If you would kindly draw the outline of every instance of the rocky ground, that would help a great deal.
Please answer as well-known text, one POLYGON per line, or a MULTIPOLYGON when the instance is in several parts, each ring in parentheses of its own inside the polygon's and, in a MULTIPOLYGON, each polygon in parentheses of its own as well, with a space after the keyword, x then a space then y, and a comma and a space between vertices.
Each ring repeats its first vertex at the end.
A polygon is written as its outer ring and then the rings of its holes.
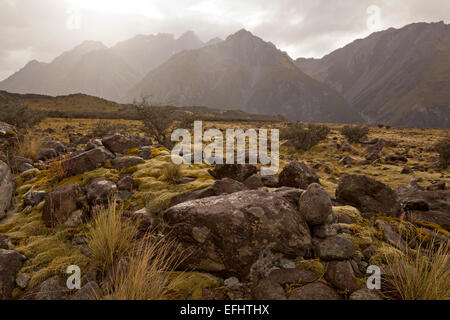
MULTIPOLYGON (((260 177, 255 166, 183 165, 181 177, 170 184, 161 177, 164 167, 171 162, 169 151, 163 147, 152 144, 149 138, 139 134, 139 125, 131 121, 127 123, 130 129, 98 136, 90 135, 94 120, 49 119, 34 128, 34 133, 43 137, 44 143, 33 159, 10 155, 20 135, 14 127, 0 123, 0 275, 0 299, 82 299, 105 296, 104 283, 106 277, 99 276, 86 240, 87 228, 91 221, 93 207, 107 205, 113 197, 123 206, 125 219, 140 218, 139 227, 141 231, 176 240, 185 256, 177 269, 191 275, 176 285, 170 298, 185 299, 282 299, 301 300, 324 299, 389 299, 383 290, 376 291, 366 289, 367 267, 374 264, 383 268, 389 255, 417 248, 419 243, 434 240, 448 243, 450 227, 450 172, 440 168, 438 155, 430 149, 433 143, 448 134, 448 130, 427 130, 372 127, 367 142, 349 145, 334 125, 326 141, 302 154, 287 147, 281 147, 281 169, 277 177, 260 177), (82 289, 78 291, 69 290, 65 287, 66 267, 77 264, 82 270, 82 289)), ((245 128, 256 124, 212 123, 208 126, 245 128)))

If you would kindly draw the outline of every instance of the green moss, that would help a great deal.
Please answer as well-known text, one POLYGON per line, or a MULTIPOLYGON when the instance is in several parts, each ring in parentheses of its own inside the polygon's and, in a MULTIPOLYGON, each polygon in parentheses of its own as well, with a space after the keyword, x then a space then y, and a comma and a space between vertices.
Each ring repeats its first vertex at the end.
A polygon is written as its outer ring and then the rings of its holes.
POLYGON ((158 148, 155 148, 151 150, 150 160, 151 159, 152 159, 156 157, 161 154, 162 151, 165 156, 165 152, 169 152, 170 151, 166 148, 162 147, 158 148))
POLYGON ((74 249, 66 252, 66 254, 54 257, 48 264, 46 267, 40 269, 32 275, 29 283, 28 288, 32 288, 54 275, 59 274, 65 274, 68 266, 72 265, 76 265, 80 268, 82 273, 87 271, 90 265, 90 261, 88 257, 80 253, 78 249, 74 249))
POLYGON ((364 220, 363 219, 358 209, 355 208, 350 206, 335 206, 337 207, 333 207, 333 211, 336 216, 338 217, 342 215, 348 216, 352 219, 353 223, 360 223, 364 220))
POLYGON ((125 156, 137 156, 138 152, 139 152, 139 148, 132 148, 127 151, 126 152, 124 155, 125 156))
POLYGON ((188 272, 184 273, 176 272, 171 272, 169 277, 173 279, 170 282, 170 288, 173 293, 173 298, 183 300, 187 299, 192 300, 202 300, 202 290, 205 288, 217 288, 221 285, 218 279, 210 274, 197 272, 188 272))
POLYGON ((318 278, 320 278, 324 275, 325 271, 325 266, 318 260, 303 260, 297 259, 296 262, 296 267, 299 269, 304 270, 308 270, 314 272, 318 278))
POLYGON ((112 163, 110 162, 112 161, 107 161, 104 163, 104 167, 108 169, 113 169, 114 167, 112 163))
POLYGON ((387 261, 391 261, 404 254, 401 251, 395 248, 384 243, 381 244, 381 245, 375 252, 370 259, 370 265, 375 265, 380 266, 389 262, 387 261))
POLYGON ((132 166, 130 167, 121 169, 120 172, 120 174, 132 174, 138 170, 138 167, 136 166, 132 166))
MULTIPOLYGON (((352 234, 344 233, 343 232, 343 236, 352 241, 356 251, 357 250, 362 251, 373 243, 375 237, 376 231, 373 227, 369 227, 365 225, 357 224, 352 224, 350 225, 346 225, 348 229, 352 232, 352 234)), ((342 223, 341 226, 345 226, 342 223)))
POLYGON ((415 223, 418 224, 420 226, 431 229, 439 233, 449 235, 450 233, 439 225, 431 222, 425 221, 419 221, 415 223))
POLYGON ((15 132, 11 130, 7 130, 5 133, 7 137, 11 137, 16 136, 16 132, 15 132))
POLYGON ((118 182, 120 178, 120 174, 117 170, 113 169, 103 168, 103 167, 92 171, 86 172, 82 174, 66 178, 56 185, 55 188, 57 188, 71 183, 75 183, 79 184, 83 186, 87 184, 94 179, 103 177, 110 180, 114 182, 118 182))

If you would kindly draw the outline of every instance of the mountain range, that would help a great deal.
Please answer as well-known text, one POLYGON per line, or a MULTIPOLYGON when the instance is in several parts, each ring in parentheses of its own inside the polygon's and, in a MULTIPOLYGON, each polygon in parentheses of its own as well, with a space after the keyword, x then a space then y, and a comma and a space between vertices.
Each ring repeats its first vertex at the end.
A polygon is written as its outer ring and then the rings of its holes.
POLYGON ((192 31, 188 31, 176 39, 173 34, 140 35, 125 41, 121 42, 110 48, 98 41, 86 41, 73 49, 62 54, 49 63, 44 63, 34 60, 30 62, 23 68, 5 80, 0 83, 0 89, 16 93, 31 93, 58 96, 79 93, 88 94, 115 101, 119 101, 132 86, 139 82, 148 72, 164 62, 174 54, 186 50, 195 49, 205 45, 192 31))
POLYGON ((204 43, 191 30, 176 38, 172 34, 140 35, 109 48, 99 42, 87 41, 47 63, 32 61, 19 71, 0 83, 0 89, 11 92, 56 95, 83 93, 119 102, 128 103, 146 96, 153 103, 183 106, 206 106, 221 109, 237 109, 252 113, 273 115, 280 114, 290 119, 310 122, 375 123, 404 126, 450 128, 450 25, 441 23, 415 23, 399 29, 390 29, 375 33, 364 39, 360 39, 319 59, 293 59, 270 43, 242 29, 223 40, 216 38, 204 43))
POLYGON ((392 124, 402 126, 435 127, 450 128, 450 24, 438 23, 415 23, 399 29, 392 28, 384 31, 374 33, 365 39, 357 40, 346 46, 329 54, 321 59, 308 59, 298 58, 295 63, 298 67, 312 77, 329 85, 337 90, 368 122, 392 124))

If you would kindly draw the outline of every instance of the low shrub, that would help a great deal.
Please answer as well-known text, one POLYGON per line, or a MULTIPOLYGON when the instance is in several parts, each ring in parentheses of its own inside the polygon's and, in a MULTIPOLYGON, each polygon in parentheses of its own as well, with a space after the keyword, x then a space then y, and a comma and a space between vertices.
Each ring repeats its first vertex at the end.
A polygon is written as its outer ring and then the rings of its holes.
POLYGON ((341 130, 341 134, 351 143, 356 143, 361 142, 362 139, 366 139, 369 132, 369 128, 364 126, 344 126, 341 130))
POLYGON ((450 162, 450 137, 448 137, 443 139, 434 145, 434 150, 439 153, 441 165, 445 169, 447 168, 450 162))
POLYGON ((287 128, 283 128, 280 133, 281 140, 287 140, 286 144, 294 147, 299 150, 307 151, 316 145, 320 142, 326 139, 330 131, 328 127, 324 125, 315 125, 311 124, 307 126, 303 124, 299 123, 291 123, 287 128))
POLYGON ((181 165, 176 165, 172 163, 167 163, 169 164, 165 164, 162 170, 161 175, 162 180, 167 182, 171 184, 177 184, 179 180, 183 175, 183 171, 181 165))
POLYGON ((42 137, 33 134, 28 131, 24 136, 17 144, 14 153, 15 155, 31 159, 37 161, 39 151, 43 148, 44 142, 42 137))

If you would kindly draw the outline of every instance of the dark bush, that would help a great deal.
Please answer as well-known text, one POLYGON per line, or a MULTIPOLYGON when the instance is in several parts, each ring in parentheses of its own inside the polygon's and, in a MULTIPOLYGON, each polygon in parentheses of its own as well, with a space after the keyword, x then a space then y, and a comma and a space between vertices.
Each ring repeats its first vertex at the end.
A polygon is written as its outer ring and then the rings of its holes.
POLYGON ((439 153, 440 157, 440 161, 443 168, 446 169, 448 166, 450 162, 450 137, 447 137, 440 141, 434 145, 434 150, 439 153))
POLYGON ((287 140, 286 144, 294 147, 299 150, 306 151, 310 149, 316 145, 321 141, 325 140, 329 134, 330 130, 327 126, 321 125, 315 125, 311 124, 307 126, 303 124, 299 123, 291 123, 288 127, 281 129, 280 136, 282 140, 287 140))
POLYGON ((351 143, 356 143, 361 142, 362 138, 366 139, 369 132, 369 128, 368 127, 360 126, 344 126, 341 130, 341 134, 351 143))
POLYGON ((105 136, 109 133, 120 131, 127 131, 128 127, 127 125, 118 123, 112 123, 105 120, 98 120, 94 125, 91 131, 91 135, 94 137, 100 137, 100 138, 105 136))
POLYGON ((143 130, 145 134, 151 138, 157 143, 164 146, 169 149, 173 147, 175 143, 171 141, 171 134, 174 129, 179 128, 183 128, 188 129, 192 128, 194 120, 190 115, 184 112, 176 111, 171 107, 161 106, 153 106, 145 100, 139 103, 134 103, 139 117, 143 125, 143 130))
POLYGON ((25 106, 18 103, 8 102, 9 103, 0 106, 0 121, 5 122, 14 126, 19 129, 23 129, 30 128, 39 123, 46 117, 46 113, 41 111, 35 110, 31 110, 25 106))

